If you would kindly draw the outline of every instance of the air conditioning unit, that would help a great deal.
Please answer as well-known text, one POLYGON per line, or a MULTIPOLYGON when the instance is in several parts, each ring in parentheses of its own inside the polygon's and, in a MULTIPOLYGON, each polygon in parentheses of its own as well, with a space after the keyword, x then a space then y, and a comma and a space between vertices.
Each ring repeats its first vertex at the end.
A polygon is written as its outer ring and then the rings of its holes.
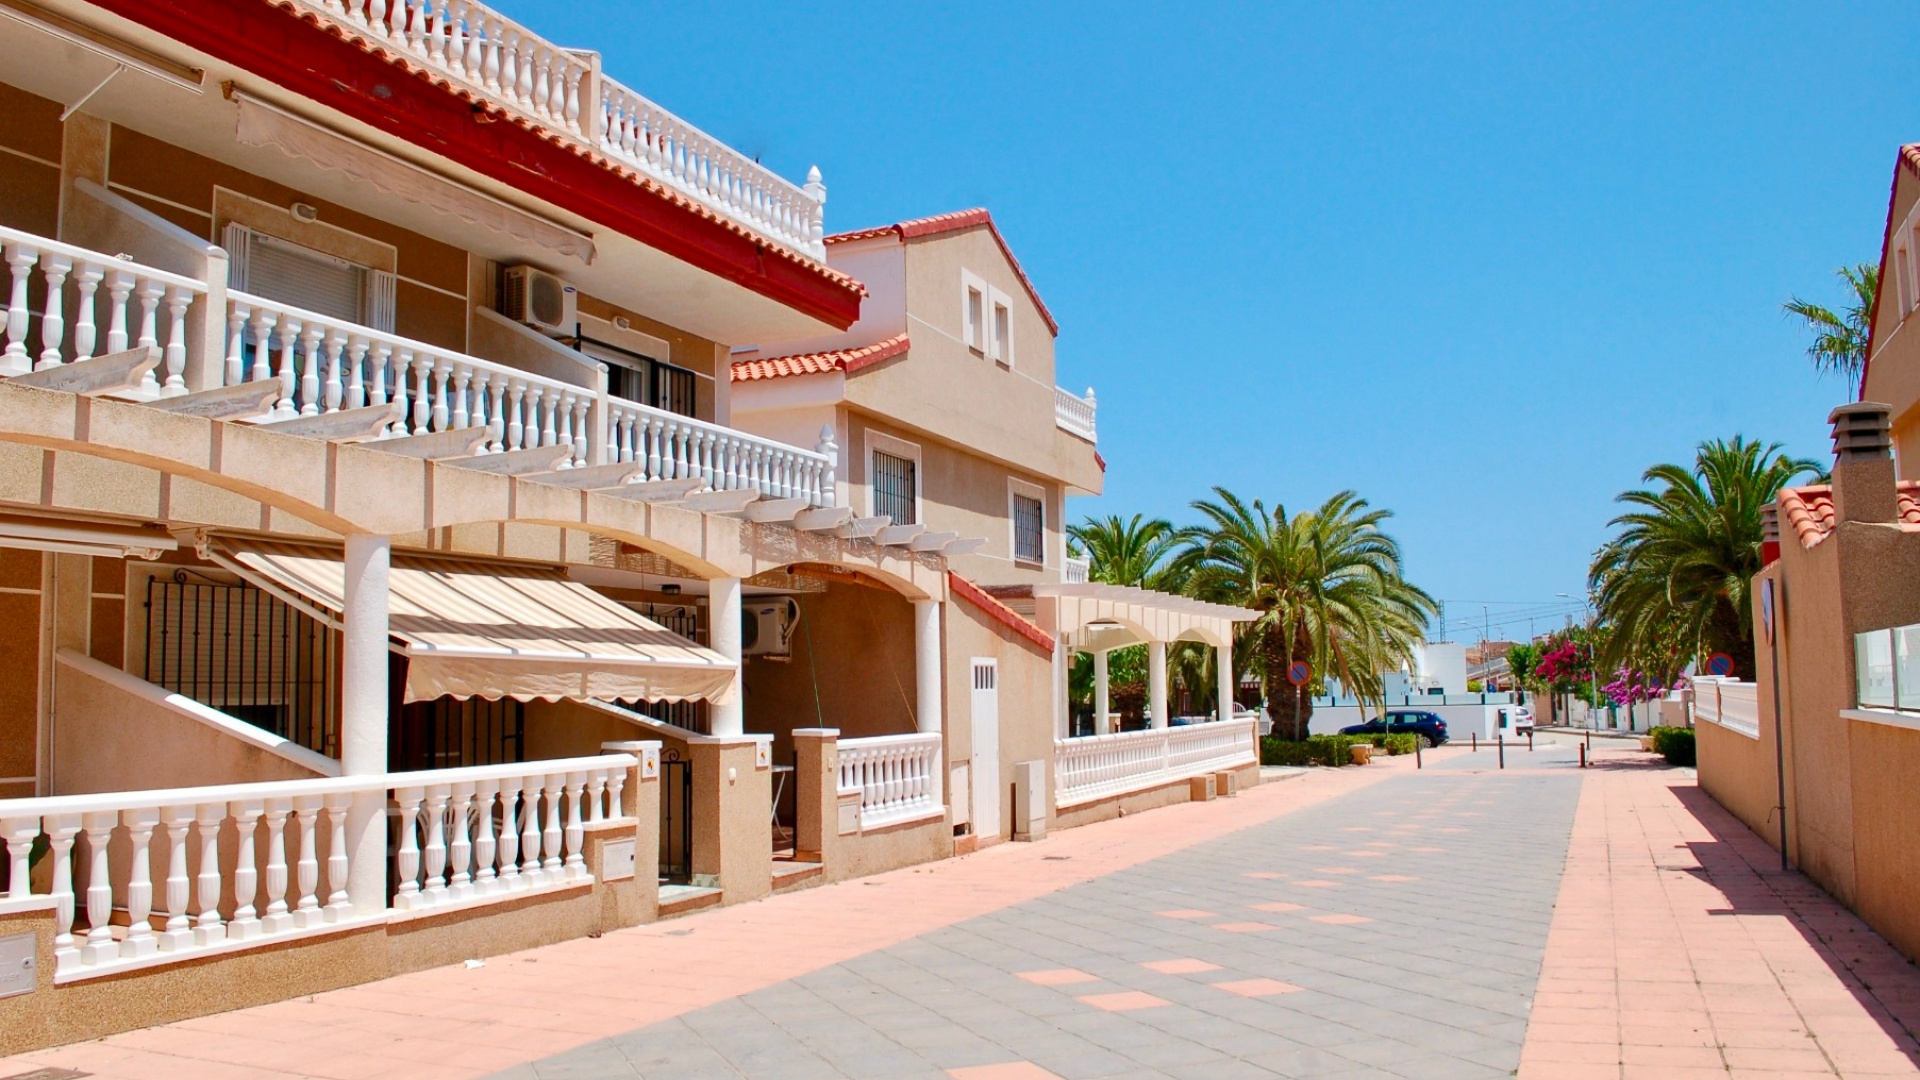
POLYGON ((790 655, 791 636, 799 620, 799 605, 791 596, 747 598, 742 605, 741 650, 743 656, 786 657, 790 655))
POLYGON ((556 276, 529 265, 520 265, 505 268, 501 300, 502 314, 547 334, 567 336, 575 333, 577 322, 577 294, 575 288, 556 276))

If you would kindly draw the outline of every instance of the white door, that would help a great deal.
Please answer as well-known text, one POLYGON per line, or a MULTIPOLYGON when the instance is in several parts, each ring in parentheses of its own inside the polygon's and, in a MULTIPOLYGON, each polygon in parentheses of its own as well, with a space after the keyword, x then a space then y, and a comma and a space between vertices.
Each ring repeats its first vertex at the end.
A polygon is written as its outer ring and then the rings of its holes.
POLYGON ((972 661, 971 735, 972 812, 975 836, 996 837, 1001 832, 1002 802, 998 720, 997 659, 976 657, 972 661))

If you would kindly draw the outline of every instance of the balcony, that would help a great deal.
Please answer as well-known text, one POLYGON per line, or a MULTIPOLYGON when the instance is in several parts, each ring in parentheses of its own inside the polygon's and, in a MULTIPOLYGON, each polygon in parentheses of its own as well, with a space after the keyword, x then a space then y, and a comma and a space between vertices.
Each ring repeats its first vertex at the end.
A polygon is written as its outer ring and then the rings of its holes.
POLYGON ((470 94, 513 113, 529 125, 628 167, 761 237, 817 261, 824 261, 823 210, 826 192, 816 168, 804 187, 795 185, 601 72, 598 53, 558 46, 482 4, 463 0, 295 0, 296 6, 350 37, 359 37, 402 56, 470 94))
POLYGON ((1088 388, 1083 398, 1063 388, 1056 387, 1056 424, 1058 428, 1090 442, 1097 442, 1096 417, 1096 398, 1092 388, 1088 388))
POLYGON ((1089 582, 1090 566, 1090 559, 1083 557, 1069 555, 1064 558, 1062 565, 1061 580, 1063 584, 1083 584, 1089 582))
POLYGON ((347 413, 371 417, 376 440, 447 433, 450 446, 465 431, 477 455, 552 448, 555 469, 630 463, 634 469, 606 482, 681 481, 713 491, 753 491, 768 499, 796 499, 813 508, 836 504, 832 432, 810 451, 609 395, 597 370, 577 364, 576 381, 535 373, 225 288, 223 259, 213 262, 204 281, 1 227, 0 253, 11 275, 0 376, 39 372, 143 348, 160 362, 123 396, 150 401, 224 389, 233 402, 266 402, 263 413, 227 418, 275 423, 347 413))

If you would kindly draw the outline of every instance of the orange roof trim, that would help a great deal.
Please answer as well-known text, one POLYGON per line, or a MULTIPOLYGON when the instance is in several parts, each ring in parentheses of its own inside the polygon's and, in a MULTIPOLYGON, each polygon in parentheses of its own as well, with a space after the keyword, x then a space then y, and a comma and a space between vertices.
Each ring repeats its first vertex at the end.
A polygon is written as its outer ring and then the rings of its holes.
MULTIPOLYGON (((1780 491, 1779 501, 1785 523, 1798 537, 1803 547, 1812 548, 1831 534, 1836 524, 1831 485, 1810 485, 1780 491)), ((1920 481, 1899 481, 1896 486, 1896 500, 1900 524, 1920 527, 1920 481)))
POLYGON ((827 236, 823 241, 829 245, 875 238, 892 234, 904 241, 985 226, 990 232, 1053 334, 1058 337, 1059 325, 1002 235, 986 208, 974 208, 827 236))
POLYGON ((955 572, 948 571, 949 590, 1016 632, 1049 655, 1054 651, 1055 643, 1042 629, 955 572))
POLYGON ((735 383, 773 379, 782 377, 837 372, 851 373, 906 353, 910 346, 909 337, 903 334, 873 344, 856 348, 804 354, 746 359, 733 363, 730 368, 730 381, 735 383))

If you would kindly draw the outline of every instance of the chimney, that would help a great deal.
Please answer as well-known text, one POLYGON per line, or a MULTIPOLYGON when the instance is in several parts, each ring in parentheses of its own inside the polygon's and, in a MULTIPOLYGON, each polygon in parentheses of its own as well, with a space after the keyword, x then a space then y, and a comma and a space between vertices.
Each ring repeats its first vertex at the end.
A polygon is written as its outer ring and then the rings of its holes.
POLYGON ((1830 415, 1835 462, 1832 472, 1832 492, 1836 525, 1841 522, 1893 523, 1898 520, 1895 471, 1891 454, 1890 405, 1864 401, 1837 407, 1830 415))
POLYGON ((1778 561, 1781 549, 1780 540, 1779 507, 1777 501, 1764 505, 1761 510, 1763 535, 1762 552, 1763 567, 1769 566, 1778 561))

